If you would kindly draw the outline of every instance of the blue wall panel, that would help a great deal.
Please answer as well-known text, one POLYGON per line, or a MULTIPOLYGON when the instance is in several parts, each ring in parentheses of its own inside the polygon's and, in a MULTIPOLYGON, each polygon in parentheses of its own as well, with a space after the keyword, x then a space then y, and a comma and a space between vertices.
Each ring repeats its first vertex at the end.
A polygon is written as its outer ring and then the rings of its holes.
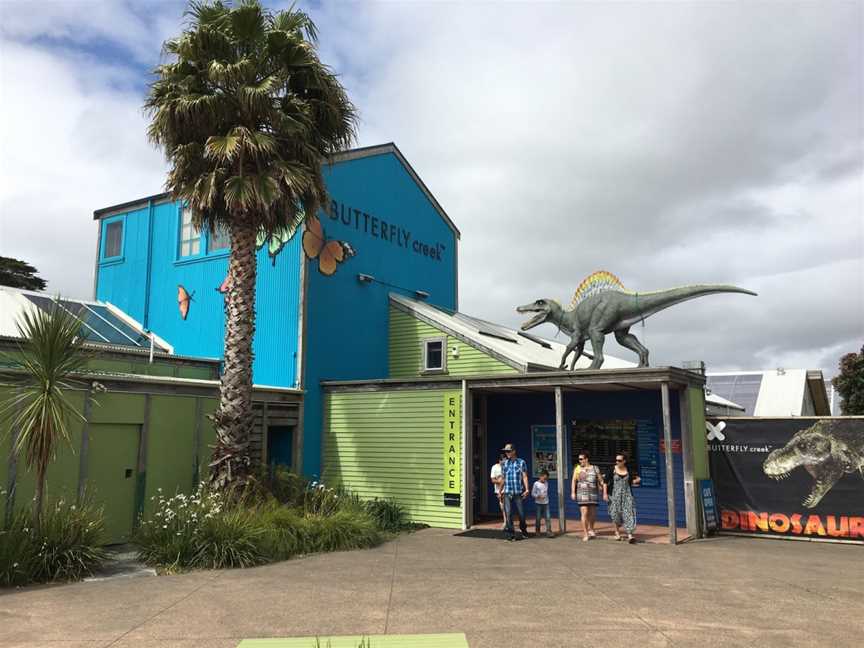
POLYGON ((149 208, 145 206, 122 215, 123 227, 123 254, 119 260, 101 261, 103 254, 103 229, 106 221, 100 221, 99 239, 100 243, 100 262, 98 270, 96 298, 103 301, 108 301, 143 324, 145 305, 144 279, 147 273, 147 252, 148 246, 149 208))
POLYGON ((412 296, 415 289, 429 292, 429 302, 450 309, 456 308, 456 236, 393 153, 345 161, 325 169, 326 183, 334 203, 326 206, 320 215, 326 238, 347 241, 356 251, 356 256, 345 261, 332 277, 321 274, 316 260, 308 261, 307 327, 306 332, 303 472, 308 475, 319 475, 321 462, 322 399, 319 384, 321 380, 385 378, 388 374, 388 293, 393 291, 412 296), (423 254, 424 244, 440 251, 440 260, 423 254), (378 282, 360 283, 358 273, 372 275, 378 282))
MULTIPOLYGON (((518 455, 527 460, 532 476, 531 455, 531 425, 555 425, 554 393, 533 395, 489 395, 488 403, 486 476, 490 466, 497 460, 498 450, 510 441, 516 446, 518 455)), ((565 465, 570 463, 570 421, 577 419, 649 419, 653 421, 662 439, 662 409, 659 391, 655 391, 584 394, 565 393, 564 416, 566 422, 565 441, 567 445, 565 465)), ((660 487, 640 487, 634 489, 637 512, 637 523, 667 525, 665 454, 660 452, 658 465, 660 487)), ((673 457, 673 467, 675 478, 675 502, 677 523, 681 528, 687 524, 685 518, 682 456, 676 453, 673 457)), ((679 409, 677 392, 670 391, 670 403, 673 439, 680 439, 680 424, 677 414, 679 409)), ((567 518, 574 519, 579 517, 578 505, 570 500, 570 482, 573 466, 569 465, 565 489, 567 518)), ((557 480, 553 479, 549 481, 550 509, 553 519, 558 517, 557 480)), ((489 511, 498 511, 498 504, 488 479, 484 479, 489 511)), ((534 514, 533 501, 529 496, 525 514, 533 524, 534 514)), ((598 509, 598 519, 609 520, 606 506, 602 501, 598 509)))
MULTIPOLYGON (((227 250, 185 259, 178 259, 179 203, 167 202, 152 207, 152 223, 148 223, 149 209, 139 209, 126 215, 128 238, 125 244, 125 255, 122 262, 100 264, 96 298, 111 301, 174 346, 176 354, 222 358, 224 342, 224 297, 217 289, 224 280, 228 265, 227 250), (178 285, 182 285, 193 297, 186 320, 181 319, 177 301, 178 285), (150 260, 150 282, 147 281, 147 249, 153 254, 150 260), (147 243, 150 228, 151 245, 147 243)), ((295 237, 272 262, 265 249, 258 251, 255 354, 253 377, 255 383, 293 387, 297 381, 296 359, 299 326, 300 238, 295 237)))

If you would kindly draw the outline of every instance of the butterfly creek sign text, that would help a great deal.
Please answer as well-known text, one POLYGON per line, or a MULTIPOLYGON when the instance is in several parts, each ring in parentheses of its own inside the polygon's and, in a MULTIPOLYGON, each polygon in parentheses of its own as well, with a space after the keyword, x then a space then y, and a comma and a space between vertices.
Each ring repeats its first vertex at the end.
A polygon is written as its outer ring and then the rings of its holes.
POLYGON ((392 244, 437 261, 442 261, 442 255, 447 246, 441 243, 429 243, 414 239, 410 231, 402 227, 335 200, 331 200, 329 210, 327 214, 331 220, 338 221, 347 226, 351 226, 369 236, 379 238, 392 244))

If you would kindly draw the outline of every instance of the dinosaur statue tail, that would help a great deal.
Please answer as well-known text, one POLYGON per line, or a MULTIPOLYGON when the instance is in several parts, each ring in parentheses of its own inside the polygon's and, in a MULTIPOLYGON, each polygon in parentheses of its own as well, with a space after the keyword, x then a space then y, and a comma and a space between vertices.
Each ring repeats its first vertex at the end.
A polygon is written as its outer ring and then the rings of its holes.
POLYGON ((667 290, 642 293, 635 292, 631 293, 633 298, 630 310, 622 321, 620 328, 626 328, 662 310, 685 301, 712 294, 727 293, 738 293, 756 296, 755 292, 731 285, 705 284, 680 287, 667 290))

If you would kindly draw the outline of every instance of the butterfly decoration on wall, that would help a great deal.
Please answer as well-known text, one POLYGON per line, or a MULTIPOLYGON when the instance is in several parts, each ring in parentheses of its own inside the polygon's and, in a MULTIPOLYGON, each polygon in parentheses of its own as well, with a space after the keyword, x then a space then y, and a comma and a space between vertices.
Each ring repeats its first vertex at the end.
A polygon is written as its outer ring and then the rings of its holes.
POLYGON ((194 296, 194 291, 190 294, 182 285, 178 285, 178 295, 177 299, 181 318, 184 320, 187 318, 191 302, 194 296))
POLYGON ((230 271, 225 274, 226 275, 223 281, 220 286, 216 288, 216 291, 222 294, 226 303, 228 299, 228 294, 231 289, 233 283, 231 278, 230 271))
POLYGON ((291 222, 284 226, 269 234, 265 233, 262 229, 259 233, 256 240, 256 248, 260 249, 266 245, 268 254, 274 267, 275 265, 277 256, 288 242, 293 238, 305 219, 305 213, 302 209, 298 209, 291 222))
POLYGON ((309 217, 306 221, 306 229, 303 234, 302 243, 305 254, 310 260, 318 258, 318 268, 321 273, 327 276, 331 276, 336 272, 338 265, 356 254, 352 246, 346 242, 331 239, 327 240, 324 233, 323 227, 317 217, 309 217))

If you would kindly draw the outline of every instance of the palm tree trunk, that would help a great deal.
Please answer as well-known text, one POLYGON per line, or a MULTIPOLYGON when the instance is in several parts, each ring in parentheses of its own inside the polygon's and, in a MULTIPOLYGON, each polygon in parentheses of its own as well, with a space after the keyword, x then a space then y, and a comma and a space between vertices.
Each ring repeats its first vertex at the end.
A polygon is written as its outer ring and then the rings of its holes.
POLYGON ((253 341, 255 325, 256 242, 257 230, 252 226, 235 221, 230 230, 231 247, 229 266, 229 286, 226 303, 226 320, 224 370, 221 378, 219 407, 214 415, 217 437, 211 464, 210 484, 221 490, 245 484, 250 474, 249 439, 253 424, 252 403, 252 385, 253 341))

